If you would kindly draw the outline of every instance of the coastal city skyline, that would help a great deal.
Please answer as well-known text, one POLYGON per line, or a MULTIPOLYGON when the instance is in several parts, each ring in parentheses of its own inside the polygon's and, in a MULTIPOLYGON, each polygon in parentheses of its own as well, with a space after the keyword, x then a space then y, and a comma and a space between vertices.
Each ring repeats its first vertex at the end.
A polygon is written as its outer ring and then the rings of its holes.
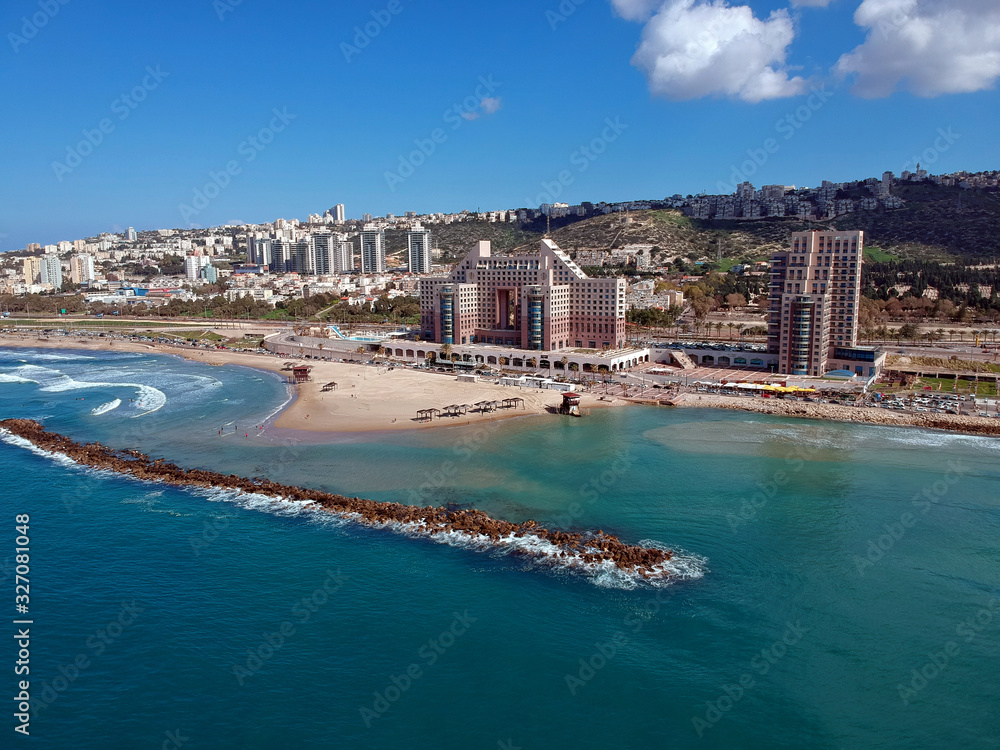
POLYGON ((73 35, 97 21, 74 3, 57 3, 50 14, 36 4, 6 5, 0 24, 8 43, 6 83, 13 98, 47 90, 32 117, 10 121, 3 198, 8 210, 0 220, 3 250, 126 226, 177 227, 260 221, 324 204, 330 195, 375 214, 534 206, 544 202, 648 199, 674 193, 718 193, 718 183, 733 184, 734 170, 759 184, 818 184, 911 169, 917 160, 937 173, 999 161, 987 116, 997 105, 989 32, 997 23, 996 8, 963 1, 947 16, 932 2, 903 3, 899 8, 867 2, 715 4, 683 2, 512 3, 503 12, 522 19, 514 33, 497 30, 486 7, 418 8, 402 1, 365 8, 299 3, 296 13, 275 19, 266 7, 222 2, 182 3, 155 17, 121 2, 100 19, 99 32, 116 38, 115 50, 100 48, 77 60, 73 35), (249 52, 245 39, 294 31, 301 43, 289 54, 265 62, 249 52), (352 107, 340 97, 324 97, 324 77, 343 90, 379 99, 379 107, 352 107), (200 53, 184 57, 172 39, 133 32, 151 23, 172 31, 200 53), (528 60, 506 53, 512 36, 535 51, 528 60), (679 41, 665 30, 700 23, 679 41), (456 28, 476 28, 475 39, 450 33, 456 28), (940 28, 931 45, 921 40, 928 27, 940 28), (961 54, 965 33, 978 51, 961 54), (203 204, 196 197, 207 190, 219 195, 203 204), (298 17, 314 20, 303 30, 298 17), (754 175, 741 168, 750 158, 754 175))
POLYGON ((1000 694, 1000 214, 1000 0, 505 0, 499 4, 401 0, 177 0, 165 3, 10 0, 0 8, 0 81, 7 96, 0 177, 0 486, 0 582, 11 627, 0 651, 9 706, 0 746, 85 750, 259 750, 338 747, 437 750, 823 749, 997 750, 1000 694))

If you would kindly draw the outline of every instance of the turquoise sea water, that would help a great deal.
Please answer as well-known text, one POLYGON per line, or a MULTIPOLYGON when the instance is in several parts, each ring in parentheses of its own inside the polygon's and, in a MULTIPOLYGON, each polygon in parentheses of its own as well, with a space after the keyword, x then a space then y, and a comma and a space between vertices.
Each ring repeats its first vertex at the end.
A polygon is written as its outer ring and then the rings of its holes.
MULTIPOLYGON (((0 578, 14 619, 14 515, 31 514, 31 692, 40 705, 31 723, 31 744, 46 748, 153 748, 172 742, 186 748, 992 748, 1000 746, 1000 491, 1000 440, 937 433, 777 419, 727 412, 641 408, 595 411, 588 419, 530 418, 477 427, 346 438, 326 445, 256 426, 288 400, 286 386, 274 376, 246 369, 209 367, 164 356, 0 349, 0 416, 34 418, 74 438, 133 448, 180 463, 392 501, 469 504, 504 518, 603 530, 679 550, 684 579, 658 590, 604 573, 584 575, 542 569, 523 560, 365 529, 288 506, 216 493, 177 490, 82 469, 15 445, 0 442, 0 517, 9 525, 0 549, 0 578)), ((3 688, 15 695, 13 638, 5 638, 3 688)), ((8 710, 1 747, 14 746, 13 718, 8 710)))

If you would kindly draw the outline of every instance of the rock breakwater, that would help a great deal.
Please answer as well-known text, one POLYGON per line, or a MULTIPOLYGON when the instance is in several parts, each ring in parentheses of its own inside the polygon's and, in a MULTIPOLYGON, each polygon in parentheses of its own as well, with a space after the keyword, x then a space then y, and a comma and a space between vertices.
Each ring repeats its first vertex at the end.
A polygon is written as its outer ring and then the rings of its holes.
POLYGON ((677 405, 686 407, 719 408, 782 416, 889 426, 914 427, 988 436, 1000 436, 1000 420, 975 416, 945 414, 900 412, 877 408, 753 398, 726 396, 714 394, 684 394, 677 405))
POLYGON ((318 490, 280 484, 264 478, 248 478, 198 469, 185 469, 161 459, 153 459, 135 450, 115 450, 98 443, 78 443, 65 436, 45 430, 42 424, 31 420, 9 419, 0 421, 0 430, 26 441, 40 450, 67 458, 80 465, 174 486, 232 490, 289 501, 310 502, 325 511, 343 516, 363 525, 437 538, 456 539, 476 548, 490 548, 527 556, 561 568, 590 570, 611 567, 623 574, 648 581, 662 581, 675 576, 678 570, 670 564, 675 555, 671 550, 628 544, 602 531, 579 533, 547 529, 530 520, 518 524, 493 518, 480 510, 421 507, 342 496, 318 490))

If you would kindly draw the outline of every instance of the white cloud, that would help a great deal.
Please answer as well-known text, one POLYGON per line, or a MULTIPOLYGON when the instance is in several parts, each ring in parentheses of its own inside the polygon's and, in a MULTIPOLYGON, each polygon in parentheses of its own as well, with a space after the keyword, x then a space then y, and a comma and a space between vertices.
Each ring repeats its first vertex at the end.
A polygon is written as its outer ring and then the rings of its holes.
POLYGON ((1000 4, 995 0, 863 0, 854 17, 855 23, 868 30, 865 42, 840 58, 834 70, 839 74, 856 76, 852 92, 866 98, 886 97, 899 88, 924 97, 953 93, 968 93, 992 87, 1000 76, 1000 4))
POLYGON ((501 98, 486 97, 481 100, 481 106, 484 112, 488 115, 492 114, 499 110, 501 105, 501 98))
POLYGON ((612 4, 615 10, 622 18, 635 21, 644 21, 649 19, 655 10, 663 5, 664 0, 612 0, 612 4))
POLYGON ((473 121, 479 119, 483 114, 488 115, 492 115, 500 109, 502 102, 501 97, 485 97, 480 100, 478 108, 461 112, 461 116, 468 121, 473 121))
MULTIPOLYGON (((800 77, 790 77, 785 63, 787 50, 796 35, 792 21, 786 10, 775 11, 765 20, 756 18, 749 5, 729 6, 725 0, 666 0, 644 27, 641 42, 631 63, 645 72, 652 94, 675 99, 691 99, 714 95, 723 95, 754 102, 797 95, 805 89, 806 81, 800 77)), ((611 0, 619 14, 638 14, 651 3, 640 0, 611 0)))

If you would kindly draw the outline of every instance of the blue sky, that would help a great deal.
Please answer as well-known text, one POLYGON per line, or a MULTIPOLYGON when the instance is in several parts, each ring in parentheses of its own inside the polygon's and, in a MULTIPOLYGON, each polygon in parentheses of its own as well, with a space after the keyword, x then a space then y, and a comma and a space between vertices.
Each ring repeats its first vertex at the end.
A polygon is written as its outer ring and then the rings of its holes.
POLYGON ((916 156, 931 154, 933 172, 998 168, 996 64, 1000 12, 994 0, 799 0, 798 5, 768 0, 573 0, 448 3, 438 0, 353 2, 194 0, 89 3, 78 0, 8 0, 0 13, 0 87, 5 105, 0 180, 0 251, 113 231, 300 218, 344 202, 349 215, 534 206, 547 196, 572 203, 719 191, 737 172, 754 182, 808 185, 899 172, 916 156), (362 49, 355 27, 379 31, 362 49))

